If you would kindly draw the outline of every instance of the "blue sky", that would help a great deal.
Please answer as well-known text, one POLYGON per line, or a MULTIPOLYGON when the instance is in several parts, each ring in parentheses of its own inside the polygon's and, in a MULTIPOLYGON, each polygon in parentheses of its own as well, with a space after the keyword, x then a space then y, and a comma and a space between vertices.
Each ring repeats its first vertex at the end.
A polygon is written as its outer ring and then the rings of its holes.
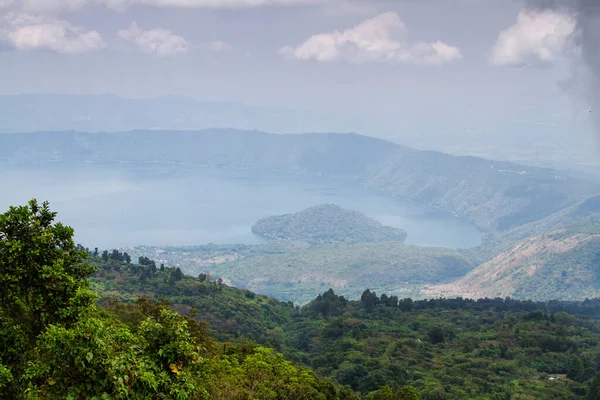
POLYGON ((587 146, 592 130, 590 98, 562 86, 580 63, 575 35, 577 16, 563 9, 534 10, 522 1, 488 0, 390 0, 376 1, 326 0, 0 0, 0 93, 112 93, 126 97, 150 97, 173 94, 204 100, 235 101, 247 104, 315 111, 326 114, 364 118, 371 135, 392 138, 415 136, 484 137, 488 140, 533 138, 553 140, 561 137, 587 146))

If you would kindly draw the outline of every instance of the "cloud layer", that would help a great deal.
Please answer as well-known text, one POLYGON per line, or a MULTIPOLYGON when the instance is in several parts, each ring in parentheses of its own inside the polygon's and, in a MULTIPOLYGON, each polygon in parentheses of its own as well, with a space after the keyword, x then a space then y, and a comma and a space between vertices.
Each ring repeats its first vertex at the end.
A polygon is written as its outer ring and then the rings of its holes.
POLYGON ((142 30, 134 21, 129 29, 119 31, 117 36, 123 39, 135 43, 142 52, 155 55, 160 57, 177 55, 187 53, 189 48, 189 43, 181 36, 176 35, 165 29, 142 30))
POLYGON ((66 21, 56 18, 32 14, 12 12, 0 18, 0 38, 19 50, 47 50, 70 54, 94 51, 105 47, 105 43, 98 32, 73 25, 66 21))
POLYGON ((408 41, 408 32, 406 26, 397 13, 393 12, 387 12, 370 19, 342 32, 338 31, 315 35, 296 47, 285 46, 280 50, 280 54, 290 59, 303 60, 330 61, 343 61, 351 63, 384 62, 425 64, 432 65, 439 65, 461 59, 462 55, 458 48, 439 41, 430 43, 418 42, 411 45, 408 41))
POLYGON ((521 65, 536 62, 542 62, 547 63, 556 60, 564 51, 576 27, 576 21, 571 15, 555 10, 527 10, 520 12, 517 18, 517 23, 500 33, 496 43, 492 49, 490 57, 490 62, 495 65, 521 65))

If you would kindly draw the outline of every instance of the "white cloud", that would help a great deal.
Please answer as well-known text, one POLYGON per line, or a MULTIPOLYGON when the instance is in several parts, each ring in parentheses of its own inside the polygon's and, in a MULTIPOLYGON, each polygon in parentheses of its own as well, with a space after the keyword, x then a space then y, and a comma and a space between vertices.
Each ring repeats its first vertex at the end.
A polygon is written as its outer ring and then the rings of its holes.
POLYGON ((106 46, 99 33, 95 31, 86 31, 84 28, 72 25, 67 21, 40 15, 12 12, 0 18, 0 38, 19 50, 49 50, 61 53, 80 53, 93 51, 106 46))
POLYGON ((354 63, 379 62, 412 63, 419 64, 438 65, 461 59, 462 55, 458 48, 439 41, 430 43, 420 42, 412 44, 408 43, 408 32, 406 26, 396 12, 387 12, 367 20, 352 28, 346 30, 314 35, 297 47, 284 46, 279 53, 287 58, 301 60, 334 61, 339 60, 354 63))
POLYGON ((532 11, 521 11, 518 16, 516 24, 501 32, 492 50, 490 57, 490 62, 495 65, 521 65, 535 61, 547 63, 555 60, 563 51, 576 27, 576 22, 573 17, 553 10, 532 11))
POLYGON ((327 3, 335 0, 14 0, 20 2, 25 9, 37 11, 62 10, 78 9, 88 5, 99 5, 118 10, 127 8, 136 5, 142 5, 160 7, 203 8, 245 8, 262 6, 277 5, 283 6, 305 4, 318 4, 327 3))
POLYGON ((170 56, 188 53, 189 43, 181 36, 176 35, 165 29, 142 30, 134 21, 129 29, 118 31, 118 36, 122 39, 134 42, 138 46, 141 51, 158 56, 170 56))

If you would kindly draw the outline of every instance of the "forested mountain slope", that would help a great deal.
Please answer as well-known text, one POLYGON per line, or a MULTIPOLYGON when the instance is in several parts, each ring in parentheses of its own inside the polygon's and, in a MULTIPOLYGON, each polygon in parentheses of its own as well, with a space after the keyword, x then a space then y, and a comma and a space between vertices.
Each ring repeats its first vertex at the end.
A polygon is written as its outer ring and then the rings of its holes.
POLYGON ((397 388, 410 384, 426 400, 508 399, 519 398, 552 399, 593 399, 593 378, 598 369, 597 359, 600 355, 600 304, 597 300, 582 302, 537 302, 500 299, 465 300, 461 299, 442 299, 418 301, 364 291, 359 301, 350 301, 328 289, 301 309, 242 290, 227 287, 205 275, 194 278, 183 275, 175 268, 161 268, 144 258, 141 265, 129 264, 113 259, 111 254, 106 260, 93 259, 99 270, 93 281, 102 294, 117 296, 122 300, 134 301, 136 292, 154 298, 165 297, 173 302, 172 307, 211 321, 212 330, 220 339, 239 341, 246 338, 277 349, 287 357, 312 368, 318 373, 363 394, 367 399, 414 400, 420 397, 376 397, 388 392, 387 385, 397 388))
POLYGON ((414 150, 381 140, 354 134, 315 134, 281 135, 227 129, 201 131, 137 131, 113 133, 44 132, 0 135, 0 162, 25 164, 37 162, 87 162, 103 164, 132 163, 142 164, 171 163, 195 166, 282 170, 311 175, 321 174, 348 178, 391 196, 407 197, 455 214, 474 223, 483 231, 504 230, 543 218, 600 190, 595 184, 574 179, 555 171, 469 157, 458 157, 436 152, 414 150))

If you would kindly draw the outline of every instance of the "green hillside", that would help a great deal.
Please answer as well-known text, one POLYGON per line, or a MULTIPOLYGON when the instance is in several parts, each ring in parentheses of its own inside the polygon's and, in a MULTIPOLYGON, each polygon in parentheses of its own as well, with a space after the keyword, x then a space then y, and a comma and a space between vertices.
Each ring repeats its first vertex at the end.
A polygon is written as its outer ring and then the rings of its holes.
POLYGON ((135 256, 152 254, 159 261, 180 267, 185 273, 195 276, 201 273, 209 273, 216 278, 220 277, 230 284, 284 300, 302 304, 308 302, 325 289, 331 287, 350 298, 357 298, 366 287, 376 290, 404 296, 416 293, 415 288, 425 283, 436 283, 447 282, 462 276, 476 266, 456 251, 447 249, 411 246, 395 242, 361 243, 344 245, 338 244, 311 246, 296 242, 276 241, 264 246, 204 246, 184 248, 158 248, 146 247, 129 250, 135 256))
POLYGON ((114 300, 127 303, 134 303, 140 296, 155 299, 168 298, 176 310, 186 313, 193 309, 199 319, 209 322, 212 334, 219 340, 227 341, 242 337, 248 337, 259 344, 272 345, 270 333, 281 324, 287 323, 297 312, 293 304, 283 302, 245 290, 240 290, 227 286, 205 274, 195 278, 183 274, 179 268, 159 266, 152 260, 141 258, 142 264, 124 262, 122 253, 112 252, 106 261, 99 257, 89 256, 90 263, 98 270, 91 280, 91 287, 105 299, 107 305, 114 300))
POLYGON ((305 303, 329 286, 350 298, 357 298, 365 287, 392 294, 417 298, 436 296, 494 297, 498 296, 540 300, 557 299, 582 300, 600 295, 596 278, 597 266, 598 238, 600 234, 600 203, 597 197, 591 197, 540 220, 506 231, 485 234, 483 245, 472 249, 456 251, 404 245, 392 242, 343 244, 311 246, 304 242, 276 240, 264 245, 211 245, 191 247, 140 247, 127 250, 136 256, 147 255, 166 263, 180 267, 184 272, 194 275, 204 272, 226 279, 226 283, 286 300, 305 303))
POLYGON ((406 233, 400 229, 384 226, 377 221, 357 211, 347 210, 332 204, 324 204, 311 207, 296 213, 264 218, 256 222, 252 227, 253 233, 272 239, 279 239, 299 241, 303 241, 313 244, 342 243, 361 243, 391 241, 403 242, 406 238, 406 233))
POLYGON ((93 279, 96 288, 104 288, 99 293, 121 296, 122 300, 135 301, 131 294, 142 293, 153 298, 166 297, 173 302, 172 309, 191 311, 197 319, 210 319, 213 333, 224 340, 244 341, 248 339, 276 349, 295 362, 313 368, 316 373, 363 394, 367 399, 477 399, 487 400, 528 398, 539 399, 583 399, 593 382, 600 350, 600 302, 596 300, 584 302, 536 302, 499 299, 466 300, 454 299, 414 301, 364 290, 359 301, 350 301, 327 290, 301 309, 243 290, 229 288, 202 275, 197 278, 180 275, 176 268, 159 269, 145 280, 139 279, 155 268, 144 259, 144 266, 109 260, 94 259, 100 270, 93 279), (389 388, 401 388, 407 385, 414 387, 419 397, 402 397, 389 388))

